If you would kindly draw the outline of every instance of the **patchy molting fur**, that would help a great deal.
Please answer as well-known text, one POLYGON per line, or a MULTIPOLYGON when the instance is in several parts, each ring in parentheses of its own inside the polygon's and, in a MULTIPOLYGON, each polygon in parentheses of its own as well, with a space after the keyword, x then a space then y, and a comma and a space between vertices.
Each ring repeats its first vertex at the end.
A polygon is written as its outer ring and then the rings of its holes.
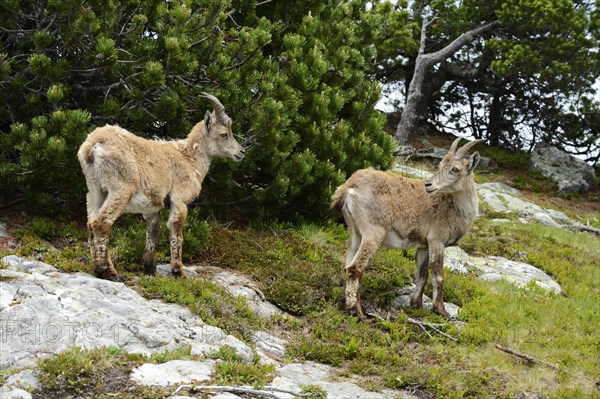
POLYGON ((424 286, 428 277, 428 264, 433 273, 434 302, 433 308, 436 313, 447 316, 443 301, 443 259, 445 247, 455 245, 468 230, 478 213, 478 201, 472 172, 479 160, 479 153, 474 153, 469 159, 464 159, 466 153, 477 141, 469 143, 457 150, 460 139, 456 139, 439 166, 436 174, 426 182, 372 169, 365 169, 355 172, 345 183, 338 187, 332 198, 331 208, 341 210, 350 232, 346 257, 346 269, 348 276, 346 286, 346 306, 350 309, 354 308, 361 319, 365 319, 360 302, 359 287, 361 278, 370 259, 382 245, 396 249, 417 248, 417 267, 416 288, 411 298, 411 305, 421 308, 424 286))
POLYGON ((209 169, 213 157, 229 158, 238 161, 244 157, 244 149, 233 136, 231 119, 226 115, 223 106, 215 96, 204 94, 213 106, 215 111, 206 114, 204 120, 196 124, 185 139, 172 141, 144 139, 117 126, 108 125, 95 129, 82 144, 78 152, 78 158, 85 176, 88 189, 87 199, 88 227, 91 233, 90 245, 96 275, 102 278, 117 279, 118 275, 111 262, 108 247, 108 233, 115 220, 123 213, 141 213, 146 221, 146 249, 144 257, 145 273, 155 274, 154 258, 159 234, 158 212, 167 207, 170 211, 168 225, 170 232, 171 254, 171 267, 174 274, 183 276, 183 269, 181 259, 182 231, 187 212, 187 205, 200 195, 202 183, 209 169))

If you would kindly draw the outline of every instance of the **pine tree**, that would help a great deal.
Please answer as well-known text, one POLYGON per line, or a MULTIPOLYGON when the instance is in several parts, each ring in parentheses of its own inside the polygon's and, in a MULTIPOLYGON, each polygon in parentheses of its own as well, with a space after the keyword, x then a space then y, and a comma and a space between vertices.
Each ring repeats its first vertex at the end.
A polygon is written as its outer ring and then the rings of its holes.
POLYGON ((202 0, 174 2, 157 0, 109 2, 99 1, 39 1, 6 3, 7 11, 0 16, 2 47, 0 51, 0 99, 6 107, 0 110, 0 173, 5 200, 45 206, 57 200, 83 203, 84 183, 74 153, 92 127, 108 123, 117 124, 145 137, 182 138, 209 108, 199 94, 205 90, 219 97, 234 120, 234 133, 254 144, 243 163, 218 162, 213 165, 200 202, 219 214, 233 212, 266 218, 297 219, 325 216, 331 191, 351 172, 364 166, 387 167, 391 162, 392 140, 382 132, 383 118, 373 108, 379 96, 379 86, 365 77, 366 62, 373 48, 361 45, 362 28, 358 22, 365 9, 365 1, 313 1, 306 13, 306 2, 290 2, 285 6, 258 5, 253 1, 202 0))

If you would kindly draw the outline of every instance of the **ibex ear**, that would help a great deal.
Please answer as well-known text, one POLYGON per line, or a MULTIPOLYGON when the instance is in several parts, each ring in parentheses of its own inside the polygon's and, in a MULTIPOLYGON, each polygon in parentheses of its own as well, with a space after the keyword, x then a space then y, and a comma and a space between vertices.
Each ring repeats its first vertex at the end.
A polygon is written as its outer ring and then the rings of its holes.
POLYGON ((204 118, 205 128, 208 134, 210 131, 210 126, 212 122, 212 116, 210 111, 207 111, 204 118))
POLYGON ((469 159, 468 168, 468 174, 472 173, 472 172, 478 164, 480 160, 480 155, 477 151, 473 153, 469 159))

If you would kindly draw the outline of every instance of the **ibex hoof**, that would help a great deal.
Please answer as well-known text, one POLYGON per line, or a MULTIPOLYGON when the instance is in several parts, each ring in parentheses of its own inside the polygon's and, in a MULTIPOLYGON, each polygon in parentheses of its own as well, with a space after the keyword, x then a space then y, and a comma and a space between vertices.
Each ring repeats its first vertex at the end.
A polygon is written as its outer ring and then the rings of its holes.
POLYGON ((181 277, 181 278, 185 277, 183 270, 179 269, 171 269, 171 274, 175 277, 181 277))
POLYGON ((112 273, 108 264, 103 264, 95 268, 94 272, 96 276, 97 277, 102 279, 109 280, 115 282, 123 282, 125 279, 121 276, 117 274, 112 273))
POLYGON ((419 309, 423 308, 422 300, 411 300, 410 302, 410 306, 414 308, 419 309))
POLYGON ((441 308, 435 308, 434 306, 433 312, 437 314, 445 319, 450 319, 450 316, 448 312, 443 307, 441 308))
POLYGON ((151 263, 144 263, 144 274, 149 275, 155 275, 156 273, 156 265, 151 263))

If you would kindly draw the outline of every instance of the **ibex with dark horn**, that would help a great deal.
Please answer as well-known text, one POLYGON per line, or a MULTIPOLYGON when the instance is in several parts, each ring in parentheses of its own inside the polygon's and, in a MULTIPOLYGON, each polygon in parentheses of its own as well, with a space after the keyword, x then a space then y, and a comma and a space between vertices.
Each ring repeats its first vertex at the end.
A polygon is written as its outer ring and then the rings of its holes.
POLYGON ((81 164, 88 188, 87 199, 88 226, 91 235, 90 244, 95 274, 101 278, 113 280, 120 279, 109 256, 109 232, 116 219, 123 213, 141 213, 147 223, 144 268, 145 274, 155 274, 155 252, 159 234, 159 211, 166 208, 170 210, 168 225, 170 232, 171 270, 174 275, 183 276, 182 255, 182 228, 187 215, 187 205, 200 195, 202 183, 209 169, 213 157, 229 158, 239 162, 244 156, 245 150, 235 139, 232 132, 232 122, 220 101, 212 94, 202 93, 215 109, 212 113, 207 111, 203 121, 196 124, 185 139, 172 141, 148 140, 137 136, 117 126, 108 125, 95 129, 87 138, 78 151, 78 158, 81 164))
POLYGON ((478 199, 472 173, 480 158, 477 151, 466 159, 467 152, 476 144, 484 140, 473 140, 457 150, 459 138, 454 141, 446 155, 440 163, 436 174, 425 182, 400 176, 393 173, 367 169, 356 171, 345 183, 338 187, 332 198, 331 208, 341 210, 348 227, 350 235, 346 257, 347 280, 345 294, 346 308, 355 310, 360 319, 365 319, 360 301, 359 288, 360 280, 370 259, 382 245, 396 249, 417 248, 416 257, 417 269, 415 290, 411 298, 411 306, 422 308, 422 295, 428 276, 428 264, 433 272, 433 310, 444 317, 448 316, 443 299, 443 260, 445 247, 456 245, 459 239, 467 232, 478 213, 478 199))

